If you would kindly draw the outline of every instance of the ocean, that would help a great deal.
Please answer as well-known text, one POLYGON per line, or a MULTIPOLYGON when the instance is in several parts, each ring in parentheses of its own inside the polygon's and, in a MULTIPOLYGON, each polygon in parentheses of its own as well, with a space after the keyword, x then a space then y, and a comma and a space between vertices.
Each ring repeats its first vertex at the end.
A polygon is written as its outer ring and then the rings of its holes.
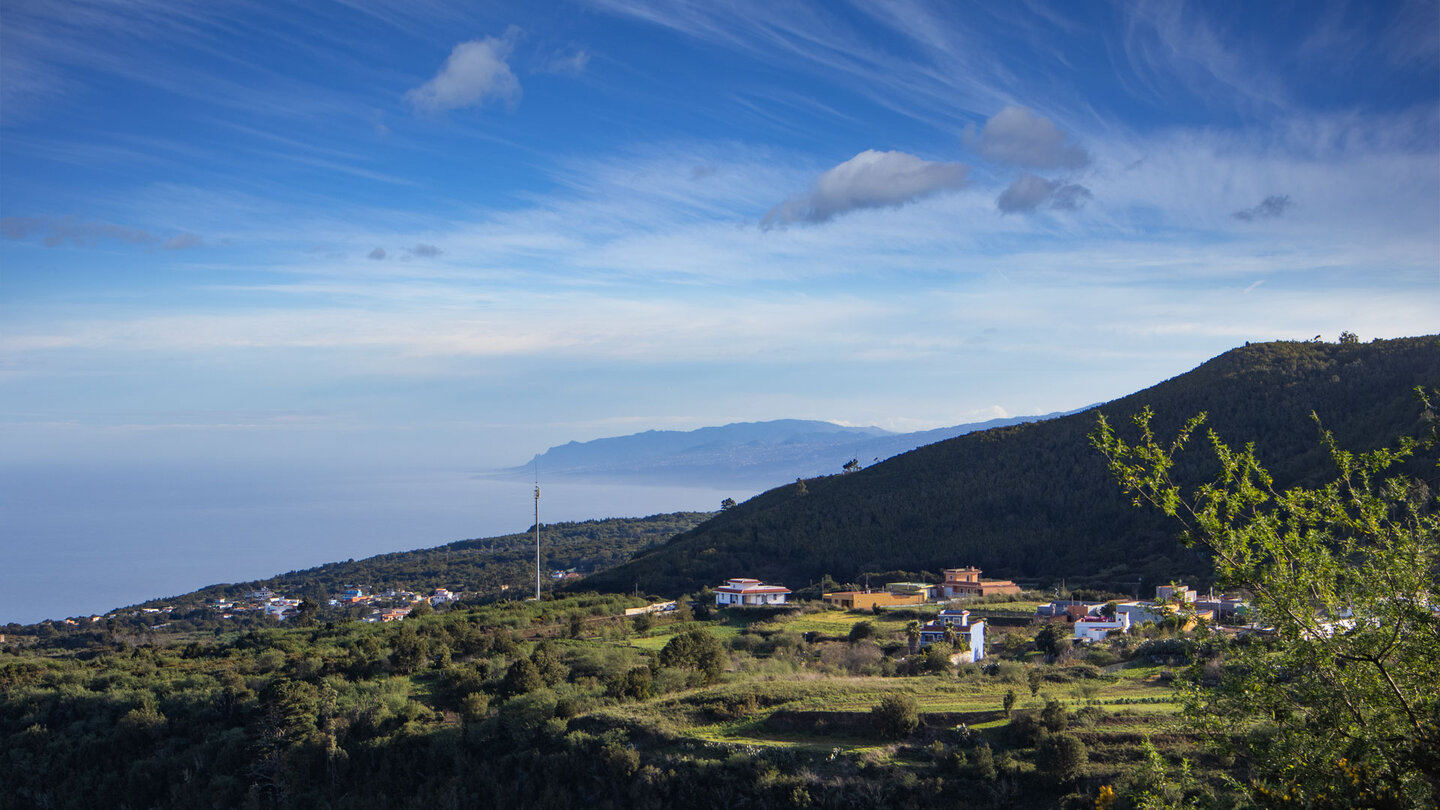
MULTIPOLYGON (((379 469, 333 468, 322 465, 205 465, 187 464, 57 466, 29 464, 0 467, 0 625, 96 614, 146 600, 185 593, 207 585, 256 579, 325 563, 524 531, 533 524, 533 483, 459 469, 379 469)), ((541 523, 688 511, 714 511, 726 496, 744 501, 758 490, 541 480, 541 523)))

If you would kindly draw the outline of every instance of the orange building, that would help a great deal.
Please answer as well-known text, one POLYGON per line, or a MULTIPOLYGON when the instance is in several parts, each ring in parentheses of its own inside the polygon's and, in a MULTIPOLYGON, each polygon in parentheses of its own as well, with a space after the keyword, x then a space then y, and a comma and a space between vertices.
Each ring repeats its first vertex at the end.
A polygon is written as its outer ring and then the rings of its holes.
POLYGON ((822 599, 828 604, 851 610, 873 610, 877 605, 883 607, 925 604, 925 597, 921 594, 901 595, 893 594, 888 591, 848 591, 822 594, 822 599))
POLYGON ((944 579, 940 586, 941 597, 946 599, 955 598, 980 597, 999 594, 1006 595, 1017 595, 1022 590, 1011 580, 986 580, 981 578, 981 569, 972 566, 965 568, 943 569, 944 579))

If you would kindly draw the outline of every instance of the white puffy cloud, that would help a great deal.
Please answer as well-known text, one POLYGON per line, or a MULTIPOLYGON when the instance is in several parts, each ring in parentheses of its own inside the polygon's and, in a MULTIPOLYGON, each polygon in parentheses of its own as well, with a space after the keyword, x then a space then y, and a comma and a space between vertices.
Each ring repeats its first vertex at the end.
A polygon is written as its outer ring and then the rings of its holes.
POLYGON ((1002 213, 1015 213, 1032 211, 1042 206, 1059 210, 1075 210, 1083 206, 1085 202, 1094 195, 1084 186, 1059 180, 1048 180, 1023 171, 997 199, 997 206, 1002 213))
POLYGON ((897 207, 934 194, 963 187, 967 182, 969 167, 962 163, 928 161, 904 152, 867 150, 820 175, 806 192, 792 195, 768 212, 762 222, 762 227, 793 223, 823 223, 840 214, 866 208, 897 207))
POLYGON ((426 83, 407 92, 404 99, 419 111, 436 112, 479 105, 493 98, 515 103, 522 93, 519 82, 507 63, 519 30, 512 26, 503 37, 491 37, 457 44, 438 73, 426 83))
POLYGON ((964 138, 965 144, 987 159, 1018 166, 1039 169, 1079 169, 1089 164, 1090 156, 1082 146, 1067 144, 1068 136, 1049 119, 1021 107, 1007 106, 987 121, 978 134, 972 125, 967 127, 964 138))

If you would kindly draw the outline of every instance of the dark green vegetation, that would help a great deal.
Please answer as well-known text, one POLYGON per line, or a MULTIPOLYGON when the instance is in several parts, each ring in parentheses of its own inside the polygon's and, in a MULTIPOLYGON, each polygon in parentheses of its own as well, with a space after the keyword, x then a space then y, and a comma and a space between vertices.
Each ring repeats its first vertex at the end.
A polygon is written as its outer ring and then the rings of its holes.
POLYGON ((918 665, 906 660, 905 619, 817 609, 719 613, 709 622, 664 615, 638 636, 622 609, 641 602, 631 596, 588 596, 451 609, 389 626, 347 621, 307 628, 272 628, 171 645, 99 643, 75 650, 34 642, 0 649, 0 808, 407 808, 467 806, 565 808, 781 807, 872 808, 1092 806, 1102 787, 1128 798, 1180 771, 1182 757, 1202 757, 1181 798, 1223 794, 1217 770, 1171 722, 1175 706, 1160 660, 1182 663, 1175 638, 1129 639, 1089 658, 1072 650, 1053 665, 1030 663, 1029 629, 994 639, 995 657, 985 666, 918 665), (1028 672, 1036 673, 1039 694, 1002 713, 1003 695, 1022 691, 1028 672), (1147 735, 1160 749, 1152 762, 1140 746, 1147 735))
POLYGON ((1416 391, 1426 425, 1419 438, 1403 437, 1395 446, 1362 453, 1343 450, 1328 432, 1322 438, 1335 470, 1332 480, 1313 486, 1279 488, 1251 445, 1236 451, 1213 429, 1205 436, 1218 471, 1212 481, 1196 488, 1177 484, 1173 472, 1206 420, 1203 414, 1186 423, 1173 441, 1156 438, 1149 410, 1134 417, 1133 442, 1122 438, 1103 419, 1093 438, 1124 490, 1184 525, 1184 539, 1212 552, 1220 585, 1253 593, 1255 616, 1274 631, 1266 637, 1249 637, 1188 670, 1184 712, 1194 727, 1209 732, 1217 749, 1242 756, 1255 775, 1246 787, 1255 802, 1313 807, 1433 807, 1440 798, 1440 478, 1440 432, 1425 389, 1416 391), (1416 461, 1421 477, 1401 473, 1410 461, 1416 461))
MULTIPOLYGON (((491 538, 463 540, 433 548, 385 554, 357 561, 332 563, 255 582, 211 587, 196 593, 200 597, 233 596, 262 585, 291 596, 334 597, 355 584, 372 591, 393 588, 427 593, 438 586, 496 596, 503 586, 533 594, 534 581, 535 539, 532 526, 527 532, 491 538)), ((681 512, 638 518, 616 518, 542 525, 543 562, 546 568, 545 587, 550 587, 549 571, 577 569, 582 573, 608 568, 693 527, 709 517, 709 513, 681 512)))
MULTIPOLYGON (((1057 580, 1126 592, 1177 578, 1204 583, 1213 571, 1207 551, 1182 547, 1165 516, 1133 509, 1087 440, 1097 414, 1088 412, 1052 420, 972 434, 931 445, 852 474, 810 479, 777 488, 722 512, 695 529, 623 565, 586 580, 585 588, 678 592, 743 574, 800 588, 828 574, 843 582, 868 571, 929 570, 974 563, 988 575, 1043 583, 1057 580)), ((1415 386, 1440 383, 1440 344, 1434 336, 1367 343, 1265 343, 1232 350, 1181 376, 1100 407, 1098 411, 1124 419, 1148 406, 1157 414, 1154 427, 1161 436, 1177 431, 1189 415, 1206 411, 1210 425, 1233 443, 1256 442, 1279 487, 1325 480, 1330 462, 1309 414, 1316 411, 1343 446, 1366 450, 1416 430, 1418 409, 1411 392, 1415 386)), ((1203 464, 1186 459, 1175 471, 1182 483, 1204 480, 1203 464)))

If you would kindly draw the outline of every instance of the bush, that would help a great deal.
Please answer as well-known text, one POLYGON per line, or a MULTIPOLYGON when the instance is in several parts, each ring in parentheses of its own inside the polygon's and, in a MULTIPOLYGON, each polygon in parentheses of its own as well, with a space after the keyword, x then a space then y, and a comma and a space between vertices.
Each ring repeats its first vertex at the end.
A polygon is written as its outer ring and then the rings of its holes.
POLYGON ((460 703, 460 714, 466 723, 478 723, 488 715, 489 705, 489 697, 483 693, 472 693, 462 699, 460 703))
POLYGON ((878 705, 872 709, 871 714, 876 730, 880 735, 889 739, 901 739, 908 736, 918 728, 920 723, 918 709, 914 699, 908 696, 891 693, 884 696, 878 705))
POLYGON ((852 645, 866 639, 871 639, 877 636, 877 631, 875 623, 871 621, 862 621, 852 626, 848 635, 848 640, 852 645))
POLYGON ((992 781, 996 779, 998 774, 996 763, 991 747, 983 742, 975 750, 970 763, 970 771, 974 778, 985 781, 992 781))
POLYGON ((622 700, 644 700, 654 695, 653 675, 649 667, 641 666, 630 669, 624 674, 614 679, 607 684, 607 695, 622 700))
POLYGON ((1068 727, 1069 713, 1063 704, 1057 700, 1051 699, 1046 701, 1040 716, 1040 722, 1046 729, 1052 732, 1059 732, 1068 727))
POLYGON ((724 650, 719 641, 705 629, 697 627, 675 636, 662 648, 659 657, 660 662, 663 666, 697 670, 703 673, 710 682, 717 680, 723 672, 725 660, 724 650))
POLYGON ((545 688, 546 682, 534 663, 529 658, 522 658, 515 661, 508 669, 500 688, 500 693, 506 697, 513 697, 545 688))
POLYGON ((1103 667, 1118 663, 1121 659, 1115 654, 1109 650, 1102 647, 1094 647, 1085 654, 1084 660, 1089 664, 1099 667, 1103 667))
POLYGON ((1036 751, 1036 764, 1038 769, 1049 774, 1053 778, 1062 783, 1073 782, 1083 777, 1088 769, 1088 753, 1083 742, 1072 734, 1062 733, 1045 736, 1040 742, 1036 751))
POLYGON ((1044 729, 1035 713, 1031 711, 1015 711, 1005 729, 1005 733, 1013 747, 1033 747, 1044 733, 1044 729))

